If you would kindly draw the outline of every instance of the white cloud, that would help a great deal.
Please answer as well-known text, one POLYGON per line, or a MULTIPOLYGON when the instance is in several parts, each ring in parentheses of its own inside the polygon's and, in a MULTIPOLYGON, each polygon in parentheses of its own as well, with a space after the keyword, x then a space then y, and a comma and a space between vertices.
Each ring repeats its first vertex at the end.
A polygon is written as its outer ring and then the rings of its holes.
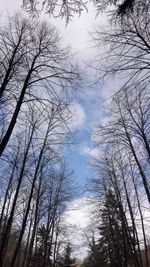
POLYGON ((91 210, 89 205, 88 204, 89 199, 85 197, 75 200, 71 201, 63 215, 65 222, 69 227, 68 228, 68 237, 67 237, 70 241, 73 247, 73 252, 74 256, 81 260, 85 258, 87 254, 88 248, 88 244, 86 235, 87 229, 90 224, 91 218, 90 213, 91 215, 91 210))
POLYGON ((72 225, 76 226, 80 228, 86 227, 90 221, 89 220, 89 215, 90 213, 88 204, 87 206, 88 199, 86 197, 82 197, 82 198, 72 201, 68 206, 66 210, 64 215, 66 219, 66 222, 72 225))
POLYGON ((72 118, 71 118, 69 126, 74 130, 77 130, 81 128, 81 126, 82 128, 86 120, 86 115, 83 107, 78 103, 74 103, 70 105, 69 109, 72 115, 72 118))
POLYGON ((100 156, 100 152, 99 148, 95 147, 97 148, 91 148, 87 146, 85 146, 80 149, 80 153, 83 155, 93 157, 91 158, 98 159, 100 156))

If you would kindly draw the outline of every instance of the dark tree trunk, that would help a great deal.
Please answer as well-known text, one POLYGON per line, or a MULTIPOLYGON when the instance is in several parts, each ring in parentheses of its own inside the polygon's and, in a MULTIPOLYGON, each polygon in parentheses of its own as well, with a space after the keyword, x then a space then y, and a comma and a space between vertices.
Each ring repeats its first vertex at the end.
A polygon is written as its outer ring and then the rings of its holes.
POLYGON ((21 245, 22 239, 25 231, 26 225, 27 220, 30 209, 31 202, 33 195, 35 184, 39 170, 39 169, 41 162, 45 146, 47 139, 48 134, 48 130, 47 130, 43 144, 39 155, 37 164, 34 175, 31 188, 29 197, 27 207, 24 218, 22 224, 18 240, 16 246, 13 256, 10 266, 10 267, 14 267, 16 260, 18 254, 19 248, 21 245))
POLYGON ((5 254, 11 229, 14 216, 14 214, 18 197, 20 188, 21 186, 22 181, 25 168, 27 158, 28 154, 32 139, 34 131, 34 127, 33 127, 29 140, 24 157, 19 176, 18 183, 15 194, 12 205, 12 207, 9 218, 7 222, 7 225, 5 231, 3 235, 3 238, 0 245, 0 266, 3 266, 3 261, 5 254))

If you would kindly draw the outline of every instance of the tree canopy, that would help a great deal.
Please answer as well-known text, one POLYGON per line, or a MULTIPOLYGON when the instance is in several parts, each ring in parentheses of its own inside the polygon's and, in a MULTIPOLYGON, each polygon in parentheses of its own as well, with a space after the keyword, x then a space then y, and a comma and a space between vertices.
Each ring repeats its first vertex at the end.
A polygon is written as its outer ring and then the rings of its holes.
POLYGON ((129 0, 121 0, 123 1, 115 0, 88 0, 90 1, 82 0, 81 1, 75 0, 71 1, 65 0, 43 0, 45 1, 39 0, 41 1, 33 0, 23 0, 23 8, 27 11, 33 14, 38 14, 42 11, 46 12, 46 13, 55 17, 65 18, 67 22, 76 14, 81 15, 82 12, 86 10, 87 12, 89 7, 89 3, 92 2, 96 9, 98 13, 104 11, 107 7, 112 6, 116 7, 115 8, 115 13, 120 16, 122 16, 131 12, 133 12, 134 6, 134 5, 139 3, 136 3, 141 1, 129 0))

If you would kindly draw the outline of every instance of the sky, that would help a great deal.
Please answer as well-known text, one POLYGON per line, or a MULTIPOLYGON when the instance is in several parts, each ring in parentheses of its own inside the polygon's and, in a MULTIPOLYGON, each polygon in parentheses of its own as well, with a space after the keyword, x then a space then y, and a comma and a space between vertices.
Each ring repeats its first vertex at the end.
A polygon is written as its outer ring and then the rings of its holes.
MULTIPOLYGON (((106 24, 106 17, 100 15, 95 19, 96 14, 94 8, 91 6, 88 13, 83 13, 79 19, 78 15, 74 17, 72 22, 71 22, 66 26, 65 20, 57 20, 46 17, 52 24, 56 25, 63 39, 64 45, 68 45, 71 46, 72 52, 76 54, 79 62, 83 68, 87 69, 87 79, 89 79, 88 83, 78 90, 77 91, 73 98, 71 108, 74 114, 74 120, 71 125, 72 130, 76 131, 75 139, 76 141, 74 145, 67 147, 65 151, 66 159, 70 167, 73 171, 73 177, 80 186, 80 188, 83 193, 80 197, 69 204, 68 210, 66 211, 67 223, 73 226, 75 229, 76 240, 78 240, 78 247, 80 245, 82 258, 85 256, 87 248, 83 247, 83 242, 87 243, 85 236, 83 238, 83 229, 87 227, 89 223, 89 210, 85 204, 85 200, 86 198, 84 190, 88 177, 92 174, 87 164, 90 159, 98 157, 99 153, 98 149, 93 146, 91 138, 93 131, 98 123, 103 120, 105 115, 104 108, 105 101, 111 95, 113 86, 103 86, 99 83, 95 85, 94 80, 94 72, 92 69, 88 69, 86 61, 87 62, 91 60, 95 52, 92 48, 91 38, 89 33, 92 32, 96 25, 100 25, 102 26, 106 24), (82 228, 82 234, 80 233, 82 228)), ((21 4, 21 0, 0 0, 1 14, 3 17, 8 13, 10 14, 20 9, 21 4)), ((77 245, 75 241, 74 245, 77 245)))
MULTIPOLYGON (((94 80, 94 71, 90 69, 88 78, 89 80, 87 84, 78 90, 74 97, 72 105, 73 113, 77 113, 74 117, 74 121, 71 128, 77 132, 75 137, 76 141, 75 145, 67 148, 66 152, 67 161, 69 158, 69 167, 73 170, 75 179, 84 187, 85 182, 88 175, 88 169, 86 163, 91 155, 94 156, 95 151, 92 147, 91 138, 91 134, 93 127, 95 127, 97 123, 103 117, 102 104, 104 102, 105 94, 104 89, 102 89, 100 85, 91 85, 94 80)), ((94 49, 91 49, 91 38, 89 34, 94 28, 96 24, 102 25, 106 22, 104 16, 100 15, 99 17, 95 18, 96 14, 94 9, 91 4, 91 6, 88 13, 84 12, 80 18, 76 15, 70 23, 66 26, 65 19, 63 20, 49 18, 48 16, 42 16, 51 23, 55 25, 63 38, 63 42, 65 46, 70 46, 73 53, 75 53, 78 60, 82 67, 87 69, 87 63, 92 57, 94 53, 94 49)), ((23 0, 0 0, 1 12, 2 17, 5 17, 8 12, 10 14, 20 9, 23 0)))
MULTIPOLYGON (((94 83, 96 77, 95 76, 94 70, 87 67, 87 63, 95 56, 95 51, 92 47, 93 45, 91 41, 90 32, 94 31, 94 29, 98 24, 101 28, 107 24, 107 20, 106 16, 100 14, 96 19, 95 17, 96 13, 92 5, 88 13, 83 13, 80 18, 76 15, 71 22, 66 26, 65 20, 53 19, 46 16, 42 16, 51 23, 55 25, 63 38, 64 45, 70 46, 82 68, 87 70, 86 78, 87 83, 76 91, 73 96, 71 106, 72 113, 74 114, 73 119, 70 126, 72 130, 76 132, 74 136, 75 144, 65 147, 65 157, 70 169, 73 170, 73 178, 79 185, 81 192, 77 198, 71 201, 63 215, 66 223, 69 227, 70 233, 70 240, 74 247, 74 255, 78 258, 82 259, 86 256, 88 249, 87 243, 88 242, 86 233, 90 233, 86 230, 90 227, 90 231, 92 229, 91 224, 91 216, 92 206, 88 206, 89 199, 85 189, 88 178, 93 175, 91 169, 87 163, 93 158, 97 158, 100 152, 97 147, 94 146, 92 140, 92 134, 96 126, 101 122, 106 121, 107 115, 105 111, 105 107, 110 98, 120 85, 118 79, 116 82, 114 79, 106 84, 98 83, 94 83)), ((1 15, 4 16, 8 13, 12 13, 20 9, 22 0, 0 0, 1 15)), ((149 226, 149 214, 146 208, 145 209, 145 218, 148 218, 146 222, 149 226)), ((92 220, 93 227, 95 228, 95 225, 92 220)), ((145 203, 145 207, 147 207, 147 203, 145 203)), ((139 231, 141 231, 140 226, 139 227, 139 231)))

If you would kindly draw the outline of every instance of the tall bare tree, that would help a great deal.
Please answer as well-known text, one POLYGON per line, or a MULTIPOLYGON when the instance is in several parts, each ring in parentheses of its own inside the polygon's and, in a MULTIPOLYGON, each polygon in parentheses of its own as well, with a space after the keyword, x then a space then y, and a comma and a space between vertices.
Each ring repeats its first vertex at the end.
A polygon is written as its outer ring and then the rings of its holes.
POLYGON ((41 102, 43 98, 50 102, 54 99, 59 99, 60 96, 63 89, 65 89, 79 78, 76 68, 73 69, 67 49, 61 48, 60 39, 55 29, 47 24, 34 21, 30 22, 26 19, 21 18, 17 15, 9 21, 9 25, 1 31, 1 41, 2 45, 1 50, 2 57, 1 68, 1 98, 3 95, 3 100, 5 103, 5 108, 10 109, 6 118, 7 122, 5 126, 5 132, 3 129, 3 134, 0 145, 0 154, 1 156, 10 138, 17 121, 20 112, 23 108, 23 104, 28 101, 32 101, 35 98, 37 102, 41 102), (5 102, 8 98, 9 101, 5 102))
MULTIPOLYGON (((111 104, 108 110, 109 118, 99 126, 95 134, 95 139, 101 151, 101 158, 92 162, 93 166, 96 170, 97 176, 92 181, 91 187, 95 193, 95 197, 102 206, 103 204, 103 199, 107 190, 113 190, 117 203, 122 224, 123 242, 124 246, 123 250, 125 256, 127 251, 127 246, 131 252, 132 250, 132 259, 134 266, 149 266, 148 232, 146 225, 146 218, 144 218, 144 212, 143 201, 149 211, 149 138, 149 117, 150 108, 149 101, 149 91, 148 86, 141 87, 139 86, 134 87, 125 88, 119 92, 114 96, 111 104), (139 224, 141 231, 139 234, 139 224)), ((125 257, 126 267, 128 263, 127 257, 125 257)), ((111 237, 113 243, 113 234, 111 237)), ((99 213, 99 221, 101 215, 99 213)))
POLYGON ((102 78, 114 77, 119 78, 118 81, 120 85, 120 77, 122 77, 121 86, 138 84, 141 83, 149 84, 149 53, 150 49, 149 30, 149 21, 150 5, 149 1, 139 1, 135 6, 134 12, 122 18, 122 23, 115 23, 109 24, 103 31, 99 26, 93 34, 93 38, 95 42, 95 46, 97 47, 97 55, 95 65, 98 72, 99 77, 102 78))

